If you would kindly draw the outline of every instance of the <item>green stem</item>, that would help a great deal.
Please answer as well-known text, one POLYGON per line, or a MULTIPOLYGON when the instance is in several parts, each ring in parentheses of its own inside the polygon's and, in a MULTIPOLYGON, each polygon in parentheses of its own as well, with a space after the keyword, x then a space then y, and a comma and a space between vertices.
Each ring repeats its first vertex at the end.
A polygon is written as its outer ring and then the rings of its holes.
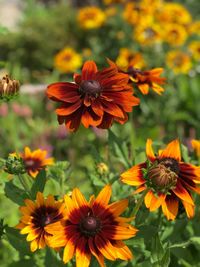
POLYGON ((130 215, 135 217, 137 213, 139 210, 139 209, 141 206, 143 202, 144 198, 149 190, 149 188, 146 188, 143 192, 140 198, 137 202, 135 207, 134 208, 132 214, 130 215))
POLYGON ((136 137, 134 125, 133 120, 133 112, 131 112, 130 115, 130 136, 131 152, 131 156, 133 162, 135 155, 135 143, 136 137))

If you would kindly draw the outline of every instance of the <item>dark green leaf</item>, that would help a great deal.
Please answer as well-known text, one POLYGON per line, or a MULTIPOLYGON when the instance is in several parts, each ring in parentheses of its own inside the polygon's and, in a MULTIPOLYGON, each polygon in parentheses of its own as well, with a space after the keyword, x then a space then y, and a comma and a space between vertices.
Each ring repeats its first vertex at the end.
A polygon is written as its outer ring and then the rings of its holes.
POLYGON ((35 199, 37 192, 43 192, 44 190, 44 189, 46 182, 46 172, 45 170, 41 170, 40 172, 35 179, 35 181, 31 189, 31 194, 34 199, 35 199))
POLYGON ((20 252, 20 254, 24 255, 26 254, 30 254, 30 250, 28 246, 28 244, 25 240, 24 236, 22 236, 19 232, 19 230, 6 226, 5 229, 6 235, 10 243, 16 250, 20 252))
POLYGON ((25 191, 21 189, 15 185, 14 185, 12 181, 10 181, 5 184, 5 188, 4 189, 6 197, 7 197, 11 200, 19 205, 24 205, 24 199, 28 198, 28 196, 25 191))

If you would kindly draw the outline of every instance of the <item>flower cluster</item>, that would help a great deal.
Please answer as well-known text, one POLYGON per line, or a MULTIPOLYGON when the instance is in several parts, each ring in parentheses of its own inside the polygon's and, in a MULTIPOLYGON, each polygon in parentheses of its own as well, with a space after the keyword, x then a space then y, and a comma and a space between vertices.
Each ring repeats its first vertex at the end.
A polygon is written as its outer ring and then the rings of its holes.
POLYGON ((89 266, 91 260, 91 256, 95 257, 101 267, 105 267, 104 258, 114 261, 115 259, 128 260, 132 259, 132 253, 122 240, 135 236, 137 229, 127 223, 134 218, 125 218, 120 216, 128 206, 128 200, 126 199, 109 204, 111 193, 111 188, 108 184, 102 190, 95 199, 93 195, 88 202, 77 187, 74 189, 71 196, 65 195, 64 200, 56 201, 51 194, 45 200, 42 193, 38 192, 37 197, 35 202, 29 199, 25 199, 25 206, 19 207, 22 214, 20 222, 17 226, 21 234, 27 234, 27 241, 30 242, 30 246, 32 253, 38 249, 43 249, 46 245, 55 249, 64 248, 63 255, 64 264, 68 262, 76 255, 76 266, 89 266))

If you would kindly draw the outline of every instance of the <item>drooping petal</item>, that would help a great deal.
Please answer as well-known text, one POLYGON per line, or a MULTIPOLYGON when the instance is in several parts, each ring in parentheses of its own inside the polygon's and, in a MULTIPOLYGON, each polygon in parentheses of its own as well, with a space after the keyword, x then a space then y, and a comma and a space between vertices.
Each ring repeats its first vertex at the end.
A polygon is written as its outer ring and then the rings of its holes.
POLYGON ((112 213, 114 217, 118 217, 120 214, 124 212, 128 205, 128 199, 123 199, 125 200, 117 201, 109 205, 108 206, 109 211, 112 213))
POLYGON ((117 259, 118 258, 122 260, 129 260, 133 258, 132 252, 130 250, 121 240, 117 240, 113 242, 112 243, 112 244, 116 252, 117 259))
POLYGON ((91 252, 96 258, 98 262, 101 267, 105 267, 104 257, 103 256, 98 249, 97 250, 95 243, 94 245, 94 241, 93 238, 90 237, 88 241, 89 248, 91 252))
POLYGON ((116 254, 111 245, 110 241, 108 239, 104 239, 102 236, 98 235, 96 235, 95 238, 95 243, 98 249, 104 257, 112 261, 116 260, 116 254))
POLYGON ((176 197, 172 196, 167 196, 165 200, 162 204, 162 210, 164 214, 167 218, 169 220, 174 220, 176 218, 178 211, 178 199, 176 197))
POLYGON ((176 196, 180 198, 182 200, 192 205, 194 205, 194 202, 191 196, 188 191, 184 188, 180 181, 178 181, 176 187, 177 188, 172 189, 172 190, 176 196))
POLYGON ((194 217, 195 212, 194 211, 194 205, 192 205, 187 202, 183 200, 182 199, 182 203, 184 207, 188 218, 190 218, 190 219, 194 217))
POLYGON ((76 250, 76 266, 79 267, 88 267, 90 264, 91 257, 91 253, 90 253, 88 248, 87 250, 87 240, 83 237, 82 237, 78 240, 76 250))

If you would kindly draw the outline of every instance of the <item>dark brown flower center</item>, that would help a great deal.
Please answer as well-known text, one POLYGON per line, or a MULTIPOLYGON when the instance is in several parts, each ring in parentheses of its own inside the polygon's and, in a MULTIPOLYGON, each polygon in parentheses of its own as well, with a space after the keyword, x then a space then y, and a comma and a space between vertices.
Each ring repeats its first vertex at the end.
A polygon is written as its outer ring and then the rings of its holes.
POLYGON ((33 159, 29 158, 30 159, 25 159, 24 162, 25 166, 27 170, 36 170, 40 168, 41 166, 41 161, 37 159, 33 159))
POLYGON ((165 167, 169 168, 169 169, 177 174, 179 174, 179 172, 180 170, 178 161, 172 158, 163 158, 159 160, 159 163, 164 165, 165 167))
POLYGON ((82 81, 80 85, 79 92, 84 95, 86 94, 90 96, 97 97, 99 96, 102 90, 101 86, 99 82, 94 80, 88 80, 86 81, 82 81))
POLYGON ((95 235, 100 231, 101 227, 100 220, 97 218, 93 216, 89 216, 85 218, 81 221, 80 225, 80 229, 83 234, 87 236, 93 236, 95 235))
POLYGON ((53 219, 52 221, 52 216, 50 215, 42 215, 40 221, 41 226, 43 227, 51 223, 52 223, 53 219))

